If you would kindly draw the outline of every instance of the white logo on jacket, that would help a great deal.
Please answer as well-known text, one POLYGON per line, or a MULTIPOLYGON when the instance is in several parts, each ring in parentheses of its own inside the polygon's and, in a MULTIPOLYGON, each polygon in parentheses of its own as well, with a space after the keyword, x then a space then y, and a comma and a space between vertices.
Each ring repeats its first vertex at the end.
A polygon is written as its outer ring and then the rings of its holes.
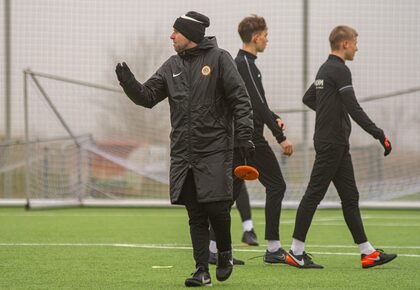
POLYGON ((323 89, 324 84, 324 80, 322 79, 317 79, 319 80, 315 80, 314 84, 317 90, 318 89, 323 89))

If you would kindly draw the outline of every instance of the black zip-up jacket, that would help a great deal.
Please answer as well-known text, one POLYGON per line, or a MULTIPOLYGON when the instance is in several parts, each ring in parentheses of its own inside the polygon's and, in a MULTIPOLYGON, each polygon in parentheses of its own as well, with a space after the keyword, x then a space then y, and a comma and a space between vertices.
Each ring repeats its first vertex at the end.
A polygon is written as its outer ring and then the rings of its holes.
POLYGON ((280 117, 269 109, 265 96, 265 92, 262 83, 262 78, 261 73, 255 64, 255 59, 258 57, 244 50, 240 49, 235 59, 238 70, 245 83, 247 89, 250 96, 253 110, 254 130, 253 141, 256 146, 262 143, 266 143, 263 133, 265 123, 271 131, 279 144, 286 139, 281 128, 280 128, 275 120, 280 117))
POLYGON ((351 131, 351 123, 348 115, 362 128, 376 139, 383 140, 385 136, 382 130, 375 125, 363 110, 356 99, 352 84, 351 72, 342 59, 334 55, 329 55, 328 59, 320 68, 316 76, 316 80, 308 89, 303 98, 303 103, 312 109, 316 111, 316 120, 314 138, 314 142, 323 142, 344 145, 348 145, 351 131))
POLYGON ((146 107, 151 108, 161 101, 168 97, 170 106, 170 116, 172 129, 170 134, 171 146, 170 187, 171 202, 175 204, 182 203, 181 195, 183 186, 188 170, 192 168, 197 192, 197 198, 199 202, 210 202, 232 199, 233 122, 235 129, 235 138, 244 141, 251 140, 253 128, 251 103, 244 84, 236 68, 233 60, 227 51, 218 48, 215 37, 207 37, 194 48, 186 50, 169 58, 145 84, 140 84, 134 77, 121 85, 127 95, 135 104, 146 107))

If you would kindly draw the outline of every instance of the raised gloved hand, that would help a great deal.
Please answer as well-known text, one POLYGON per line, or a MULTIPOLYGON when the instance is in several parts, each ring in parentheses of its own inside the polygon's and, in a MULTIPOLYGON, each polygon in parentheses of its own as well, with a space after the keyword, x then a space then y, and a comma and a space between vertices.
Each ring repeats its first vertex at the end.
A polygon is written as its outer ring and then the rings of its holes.
POLYGON ((242 155, 242 157, 246 159, 253 156, 255 153, 255 147, 254 143, 250 140, 245 140, 247 141, 238 141, 237 147, 238 147, 242 155))
POLYGON ((126 82, 134 76, 130 69, 124 61, 121 66, 121 63, 118 63, 115 70, 118 79, 120 83, 124 83, 126 82))
POLYGON ((384 139, 380 141, 382 146, 384 147, 384 156, 385 156, 389 155, 392 149, 392 147, 390 141, 385 137, 384 139))

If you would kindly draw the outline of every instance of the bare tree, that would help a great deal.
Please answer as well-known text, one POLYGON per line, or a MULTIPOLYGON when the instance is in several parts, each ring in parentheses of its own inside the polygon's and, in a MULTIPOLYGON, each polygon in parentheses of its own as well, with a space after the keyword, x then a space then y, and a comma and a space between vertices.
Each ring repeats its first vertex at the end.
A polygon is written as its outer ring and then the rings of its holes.
MULTIPOLYGON (((151 110, 134 105, 127 97, 122 95, 109 94, 100 105, 103 109, 101 116, 102 129, 105 136, 109 136, 113 139, 133 140, 150 143, 167 143, 170 128, 169 111, 168 103, 164 101, 151 110)), ((167 56, 165 48, 168 44, 156 38, 148 38, 140 35, 134 49, 139 53, 132 54, 133 47, 127 47, 128 52, 123 60, 118 58, 114 51, 110 53, 110 59, 113 66, 122 61, 126 61, 129 65, 135 76, 138 81, 143 82, 155 72, 167 56)), ((110 71, 107 77, 110 83, 116 83, 116 78, 114 71, 110 71)), ((157 31, 154 35, 160 35, 157 31)))

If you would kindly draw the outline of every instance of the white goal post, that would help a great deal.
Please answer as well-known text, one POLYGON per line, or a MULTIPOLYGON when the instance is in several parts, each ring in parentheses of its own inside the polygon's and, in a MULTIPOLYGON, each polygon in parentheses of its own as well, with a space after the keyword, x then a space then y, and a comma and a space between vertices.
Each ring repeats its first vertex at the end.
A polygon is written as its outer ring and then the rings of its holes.
MULTIPOLYGON (((152 110, 135 106, 123 95, 122 90, 25 70, 25 145, 20 149, 25 158, 17 158, 19 165, 24 166, 28 208, 59 206, 169 206, 168 181, 169 161, 169 106, 165 101, 152 110)), ((360 196, 361 207, 419 207, 420 177, 420 151, 403 140, 394 140, 395 151, 389 158, 383 158, 382 147, 364 132, 354 128, 351 149, 360 196)), ((302 109, 292 109, 279 112, 288 121, 289 127, 297 131, 293 137, 296 152, 293 158, 284 158, 272 137, 267 133, 267 138, 275 151, 287 184, 287 189, 283 207, 296 207, 305 190, 314 156, 313 147, 297 137, 302 130, 302 109)), ((386 98, 394 98, 409 103, 419 96, 420 88, 406 90, 362 99, 363 107, 379 105, 391 110, 393 102, 382 102, 386 98)), ((252 206, 265 206, 265 189, 257 182, 247 182, 252 206)), ((332 185, 320 207, 340 207, 340 202, 332 185)), ((13 166, 1 164, 0 170, 12 170, 13 166)), ((411 112, 408 104, 407 115, 411 112)), ((308 114, 313 120, 313 112, 308 114)))

